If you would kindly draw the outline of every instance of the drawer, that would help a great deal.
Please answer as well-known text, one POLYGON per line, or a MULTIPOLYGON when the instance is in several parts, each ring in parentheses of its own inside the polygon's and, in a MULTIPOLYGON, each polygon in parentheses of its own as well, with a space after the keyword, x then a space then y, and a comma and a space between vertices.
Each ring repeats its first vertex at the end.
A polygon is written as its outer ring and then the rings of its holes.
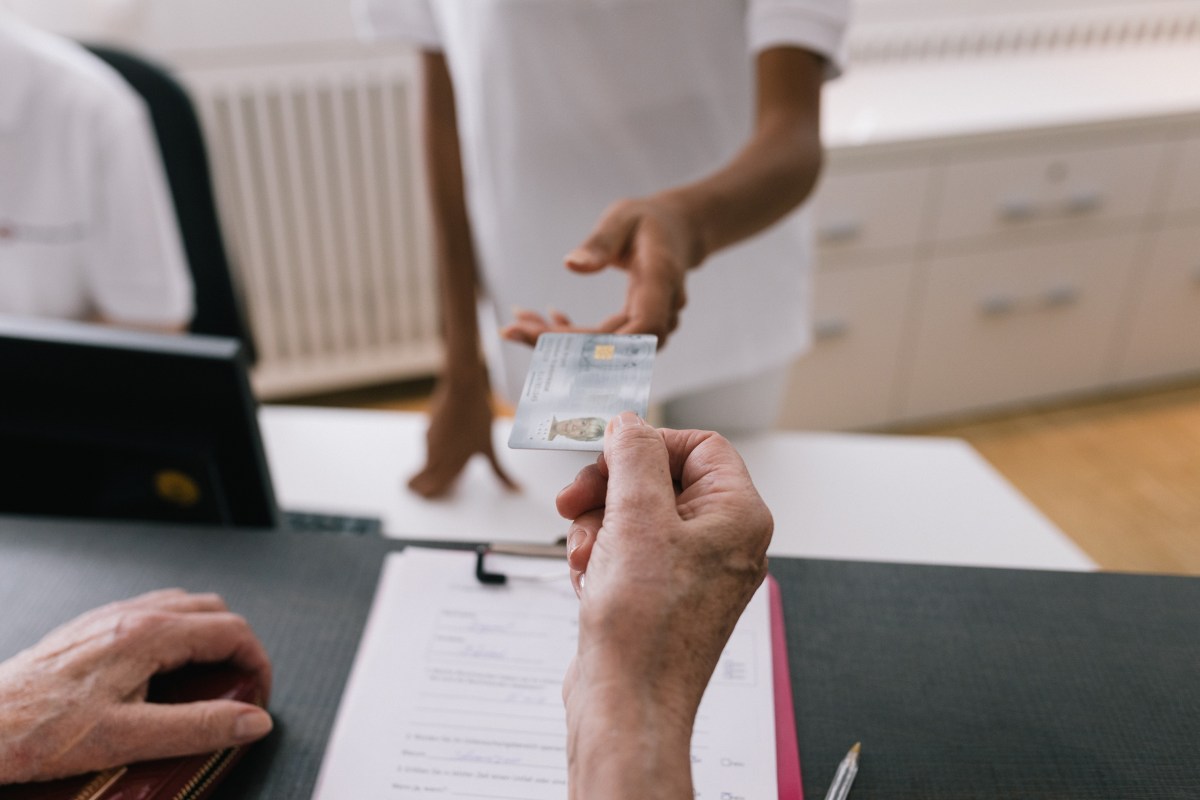
POLYGON ((795 429, 840 429, 879 425, 891 417, 901 339, 913 271, 910 264, 887 264, 819 273, 815 279, 815 346, 794 365, 780 426, 795 429))
POLYGON ((1113 334, 1132 267, 1137 237, 1130 235, 1080 241, 1052 243, 934 260, 929 264, 919 308, 918 329, 902 414, 909 419, 992 406, 1092 387, 1101 383, 1110 371, 1113 334))
POLYGON ((1167 214, 1200 214, 1200 136, 1182 142, 1177 162, 1171 172, 1170 184, 1167 193, 1167 214))
POLYGON ((1153 247, 1151 259, 1140 279, 1140 288, 1134 304, 1128 339, 1122 352, 1118 376, 1121 380, 1137 380, 1189 373, 1200 373, 1200 226, 1160 230, 1153 247))
POLYGON ((930 170, 924 166, 864 170, 841 170, 831 166, 816 193, 814 203, 816 241, 822 251, 833 254, 844 252, 913 246, 921 237, 921 226, 928 197, 930 170))
POLYGON ((1153 141, 1074 150, 1050 150, 964 161, 957 159, 947 167, 935 224, 937 240, 1010 233, 1034 228, 1069 227, 1089 222, 1137 218, 1148 213, 1166 149, 1165 142, 1153 141))

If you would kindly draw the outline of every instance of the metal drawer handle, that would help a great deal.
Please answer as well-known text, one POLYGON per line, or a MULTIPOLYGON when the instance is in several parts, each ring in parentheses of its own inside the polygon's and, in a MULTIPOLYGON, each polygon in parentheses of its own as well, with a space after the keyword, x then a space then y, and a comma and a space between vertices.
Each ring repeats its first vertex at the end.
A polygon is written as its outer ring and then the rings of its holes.
POLYGON ((1082 294, 1076 286, 1063 285, 1049 289, 1039 297, 1022 298, 1007 294, 998 294, 984 298, 980 303, 981 311, 988 316, 997 317, 1010 315, 1023 309, 1031 311, 1040 306, 1048 309, 1069 307, 1077 303, 1082 294))
POLYGON ((1051 288, 1046 292, 1043 298, 1043 302, 1046 307, 1053 308, 1065 307, 1073 305, 1079 300, 1081 293, 1077 287, 1066 285, 1051 288))
POLYGON ((1005 316, 1011 314, 1017 310, 1018 304, 1017 298, 1011 295, 994 295, 983 299, 981 303, 981 310, 985 315, 994 317, 1005 316))
POLYGON ((838 318, 834 318, 818 321, 814 327, 814 337, 817 342, 826 342, 842 338, 848 335, 851 327, 848 321, 838 318))
POLYGON ((1067 214, 1080 215, 1092 213, 1101 209, 1103 205, 1103 196, 1098 190, 1084 190, 1073 193, 1067 197, 1064 203, 1064 209, 1067 214))
POLYGON ((1031 199, 1022 197, 1007 198, 1001 201, 998 208, 998 214, 1003 221, 1013 223, 1025 221, 1038 216, 1038 207, 1031 199))
POLYGON ((819 232, 820 241, 826 243, 844 243, 858 239, 862 235, 863 225, 859 220, 850 219, 827 223, 821 226, 819 232))

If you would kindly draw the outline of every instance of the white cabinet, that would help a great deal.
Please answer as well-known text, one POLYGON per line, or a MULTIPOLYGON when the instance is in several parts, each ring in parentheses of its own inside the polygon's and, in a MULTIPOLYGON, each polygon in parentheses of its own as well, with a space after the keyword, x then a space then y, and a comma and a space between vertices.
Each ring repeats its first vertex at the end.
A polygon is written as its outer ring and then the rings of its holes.
POLYGON ((923 293, 915 308, 917 332, 901 417, 927 417, 1097 387, 1104 379, 1114 331, 1132 266, 1137 240, 1125 235, 1081 242, 1060 242, 937 259, 929 263, 923 293))
POLYGON ((1158 377, 1200 372, 1200 223, 1162 230, 1156 238, 1149 261, 1141 270, 1139 290, 1136 294, 1128 338, 1122 350, 1118 377, 1122 380, 1137 381, 1158 377))
POLYGON ((832 163, 821 183, 814 204, 816 239, 825 254, 835 256, 842 253, 913 247, 921 239, 923 215, 927 207, 931 172, 926 164, 903 164, 897 165, 870 166, 854 165, 841 169, 832 163))
POLYGON ((1088 124, 1048 131, 1019 131, 842 148, 833 155, 815 202, 821 268, 816 285, 817 344, 794 368, 781 425, 792 428, 875 428, 981 411, 1200 372, 1200 109, 1195 117, 1088 124))
POLYGON ((975 155, 970 148, 961 148, 946 169, 942 199, 936 216, 934 239, 939 242, 959 238, 992 234, 1008 234, 1034 228, 1076 225, 1084 220, 1108 222, 1136 219, 1147 213, 1166 144, 1160 141, 1134 141, 1106 146, 1084 147, 1069 137, 1060 137, 1023 143, 1021 151, 994 157, 989 151, 975 155))
POLYGON ((911 263, 887 263, 869 266, 821 269, 816 278, 814 346, 792 369, 787 404, 779 423, 786 428, 846 428, 880 426, 892 417, 893 396, 912 269, 911 263))
POLYGON ((1197 134, 1181 143, 1177 161, 1170 177, 1170 185, 1167 194, 1167 213, 1173 215, 1193 215, 1200 216, 1200 131, 1197 134))

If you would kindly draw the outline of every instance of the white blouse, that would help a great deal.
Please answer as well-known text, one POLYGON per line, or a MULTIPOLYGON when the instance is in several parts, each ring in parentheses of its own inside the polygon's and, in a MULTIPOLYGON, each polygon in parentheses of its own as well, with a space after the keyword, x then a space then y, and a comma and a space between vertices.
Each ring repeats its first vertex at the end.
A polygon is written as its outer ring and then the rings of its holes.
POLYGON ((174 327, 187 323, 192 313, 192 286, 159 153, 147 112, 141 100, 120 76, 79 46, 4 17, 0 11, 0 313, 82 319, 98 314, 117 322, 174 327))

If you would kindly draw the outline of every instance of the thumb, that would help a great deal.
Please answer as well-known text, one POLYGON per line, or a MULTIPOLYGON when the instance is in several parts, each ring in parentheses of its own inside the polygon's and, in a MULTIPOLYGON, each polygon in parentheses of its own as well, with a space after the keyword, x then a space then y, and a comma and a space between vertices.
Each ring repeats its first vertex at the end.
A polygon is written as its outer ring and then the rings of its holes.
POLYGON ((675 495, 666 446, 659 432, 632 412, 624 412, 610 421, 604 442, 604 459, 607 467, 608 477, 605 505, 605 528, 616 527, 613 522, 629 519, 645 520, 666 512, 675 513, 675 495))
POLYGON ((131 762, 205 753, 252 742, 265 736, 273 727, 272 719, 265 710, 252 704, 229 700, 212 700, 199 702, 172 704, 140 703, 129 706, 112 721, 111 741, 120 743, 123 756, 131 762))
POLYGON ((632 213, 621 203, 606 211, 584 243, 566 255, 563 259, 569 268, 578 272, 596 272, 620 260, 627 249, 637 226, 638 216, 632 213))

